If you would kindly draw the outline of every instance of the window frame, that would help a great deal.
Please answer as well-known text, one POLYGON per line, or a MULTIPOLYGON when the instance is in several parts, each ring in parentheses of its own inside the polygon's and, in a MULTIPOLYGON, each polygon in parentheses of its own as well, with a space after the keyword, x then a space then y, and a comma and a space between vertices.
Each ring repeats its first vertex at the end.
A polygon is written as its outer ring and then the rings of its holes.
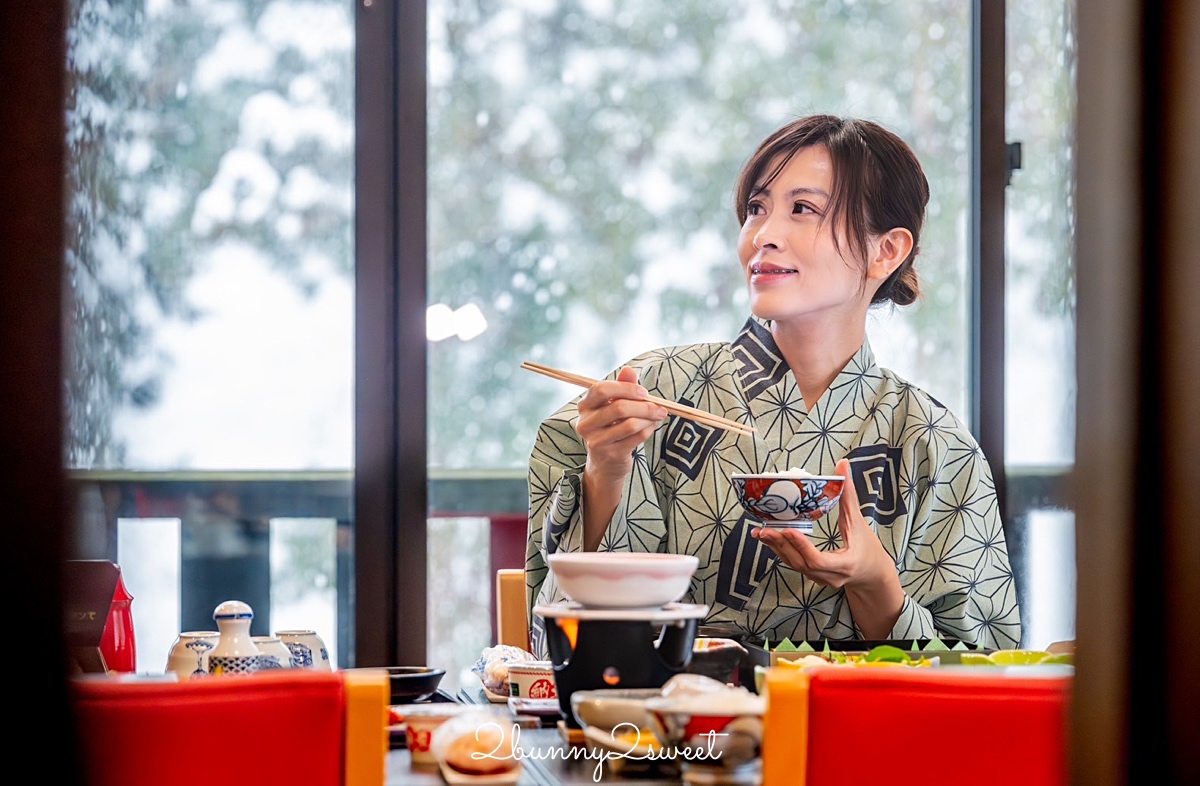
POLYGON ((354 575, 355 665, 368 666, 426 662, 427 423, 425 310, 426 296, 426 3, 364 2, 356 4, 355 131, 355 394, 354 575))

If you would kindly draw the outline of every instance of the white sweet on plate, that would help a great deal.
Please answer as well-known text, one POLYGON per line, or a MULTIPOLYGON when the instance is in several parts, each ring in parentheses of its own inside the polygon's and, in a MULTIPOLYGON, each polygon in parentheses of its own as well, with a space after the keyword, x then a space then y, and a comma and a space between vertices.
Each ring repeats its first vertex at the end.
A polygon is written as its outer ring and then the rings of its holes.
POLYGON ((432 753, 443 769, 449 768, 454 772, 469 776, 495 776, 515 770, 521 765, 515 746, 512 716, 489 709, 480 709, 458 715, 444 722, 434 730, 430 747, 432 753))

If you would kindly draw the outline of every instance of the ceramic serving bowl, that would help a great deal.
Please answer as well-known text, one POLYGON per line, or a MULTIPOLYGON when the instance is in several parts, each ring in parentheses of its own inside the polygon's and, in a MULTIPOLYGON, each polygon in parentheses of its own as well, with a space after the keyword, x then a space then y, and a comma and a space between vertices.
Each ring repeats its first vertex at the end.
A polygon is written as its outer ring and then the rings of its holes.
POLYGON ((559 588, 569 599, 591 608, 636 608, 659 607, 680 599, 688 590, 691 578, 698 566, 698 558, 693 555, 634 552, 578 552, 552 554, 548 556, 549 567, 556 577, 559 588))
POLYGON ((437 669, 424 666, 390 666, 385 668, 389 676, 390 690, 390 704, 402 704, 420 701, 433 695, 445 674, 444 669, 437 669))
POLYGON ((730 477, 740 503, 749 515, 766 526, 791 526, 812 531, 812 523, 836 507, 841 495, 845 478, 839 475, 789 475, 785 473, 752 474, 736 473, 730 477))
POLYGON ((648 700, 661 697, 661 690, 657 688, 631 689, 612 688, 602 689, 580 690, 573 692, 570 699, 573 715, 582 727, 595 727, 608 732, 623 724, 638 729, 649 728, 649 718, 645 706, 648 700))

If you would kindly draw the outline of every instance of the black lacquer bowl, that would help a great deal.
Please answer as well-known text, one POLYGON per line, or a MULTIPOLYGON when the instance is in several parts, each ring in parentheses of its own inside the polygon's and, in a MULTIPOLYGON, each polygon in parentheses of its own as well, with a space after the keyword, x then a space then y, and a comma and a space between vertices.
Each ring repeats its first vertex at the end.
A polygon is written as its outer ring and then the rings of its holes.
POLYGON ((390 704, 396 705, 417 702, 428 698, 435 693, 445 673, 444 669, 439 669, 423 666, 392 666, 384 668, 389 673, 390 693, 390 704))

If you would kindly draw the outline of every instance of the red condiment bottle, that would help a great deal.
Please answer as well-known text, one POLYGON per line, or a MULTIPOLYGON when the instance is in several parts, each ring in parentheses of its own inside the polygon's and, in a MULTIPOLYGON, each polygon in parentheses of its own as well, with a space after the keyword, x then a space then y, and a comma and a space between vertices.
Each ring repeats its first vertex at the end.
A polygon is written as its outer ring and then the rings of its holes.
POLYGON ((133 618, 131 608, 133 597, 124 585, 122 572, 118 572, 117 582, 99 647, 110 672, 127 672, 132 673, 136 671, 136 649, 133 618))

